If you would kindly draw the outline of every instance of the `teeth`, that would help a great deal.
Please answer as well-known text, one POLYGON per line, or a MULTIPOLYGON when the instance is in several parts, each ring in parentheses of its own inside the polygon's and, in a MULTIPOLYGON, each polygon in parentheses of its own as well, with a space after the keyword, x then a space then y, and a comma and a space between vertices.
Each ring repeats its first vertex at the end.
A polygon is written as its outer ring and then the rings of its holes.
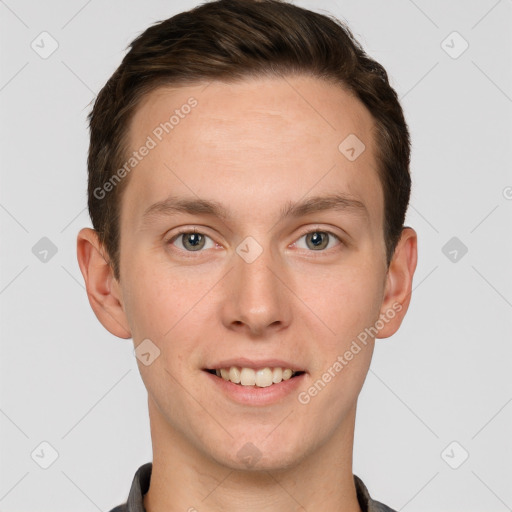
POLYGON ((254 386, 256 383, 256 373, 253 369, 247 368, 242 368, 241 373, 241 381, 240 383, 245 386, 254 386))
POLYGON ((235 367, 231 367, 229 371, 229 380, 234 383, 238 383, 237 384, 241 382, 241 373, 239 369, 235 367))
POLYGON ((271 369, 269 368, 263 368, 265 369, 258 370, 256 373, 255 384, 259 387, 267 387, 273 384, 273 373, 271 369))
POLYGON ((282 368, 275 368, 273 371, 273 377, 272 381, 273 383, 277 383, 281 382, 283 373, 282 368))
POLYGON ((249 368, 240 368, 232 366, 234 367, 218 369, 215 371, 217 376, 223 378, 224 380, 245 386, 269 387, 273 384, 277 384, 283 381, 288 380, 293 376, 295 372, 288 368, 270 368, 268 367, 256 370, 249 368))

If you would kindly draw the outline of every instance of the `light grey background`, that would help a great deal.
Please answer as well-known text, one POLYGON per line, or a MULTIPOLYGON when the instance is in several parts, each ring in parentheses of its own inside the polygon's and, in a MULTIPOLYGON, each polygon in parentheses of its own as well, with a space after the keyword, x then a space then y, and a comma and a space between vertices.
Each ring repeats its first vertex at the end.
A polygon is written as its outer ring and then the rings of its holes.
MULTIPOLYGON (((410 309, 401 330, 390 339, 378 341, 371 370, 360 398, 354 452, 354 472, 364 480, 375 498, 403 511, 512 511, 512 384, 511 380, 512 256, 512 0, 451 1, 402 0, 296 1, 296 5, 327 11, 346 20, 367 51, 386 67, 403 104, 413 140, 413 195, 407 221, 419 234, 419 259, 410 309), (464 256, 458 247, 441 250, 453 236, 469 249, 464 256), (455 59, 466 43, 470 46, 455 59)), ((1 187, 0 192, 1 251, 0 300, 1 316, 0 511, 107 511, 125 500, 136 468, 152 458, 145 389, 138 373, 131 341, 116 339, 99 324, 89 305, 76 259, 75 247, 77 230, 90 224, 86 208, 86 155, 88 147, 87 117, 91 101, 122 59, 129 42, 149 25, 198 4, 194 1, 35 1, 0 0, 1 73, 0 80, 1 187), (58 452, 58 459, 46 470, 39 465, 51 462, 51 450, 44 440, 58 452), (53 38, 59 46, 47 59, 36 53, 50 50, 53 38), (45 251, 44 236, 58 249, 56 255, 45 251)))

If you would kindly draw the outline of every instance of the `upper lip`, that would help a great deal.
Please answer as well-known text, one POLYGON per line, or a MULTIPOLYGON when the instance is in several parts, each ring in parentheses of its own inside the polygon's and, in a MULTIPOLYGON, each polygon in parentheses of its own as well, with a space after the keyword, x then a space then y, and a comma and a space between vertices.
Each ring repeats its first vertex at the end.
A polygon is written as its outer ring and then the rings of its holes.
POLYGON ((227 360, 223 360, 217 363, 213 363, 212 366, 205 367, 205 370, 213 370, 233 367, 246 368, 251 368, 255 370, 268 367, 271 368, 276 368, 291 369, 295 371, 305 371, 302 367, 292 362, 288 362, 278 359, 262 359, 258 360, 243 358, 234 358, 227 360))

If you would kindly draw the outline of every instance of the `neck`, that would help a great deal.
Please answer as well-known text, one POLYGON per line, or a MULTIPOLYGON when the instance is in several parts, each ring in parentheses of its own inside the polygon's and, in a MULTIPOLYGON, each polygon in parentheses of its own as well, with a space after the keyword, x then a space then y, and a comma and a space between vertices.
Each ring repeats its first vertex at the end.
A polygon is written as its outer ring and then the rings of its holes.
POLYGON ((241 510, 248 512, 272 511, 289 512, 300 510, 321 510, 327 512, 360 512, 352 471, 352 453, 355 416, 355 408, 347 418, 346 425, 340 427, 323 446, 316 447, 313 453, 291 467, 266 470, 240 470, 224 466, 205 456, 176 432, 170 430, 150 400, 151 431, 154 456, 150 487, 144 498, 145 512, 210 512, 214 511, 233 512, 241 510))

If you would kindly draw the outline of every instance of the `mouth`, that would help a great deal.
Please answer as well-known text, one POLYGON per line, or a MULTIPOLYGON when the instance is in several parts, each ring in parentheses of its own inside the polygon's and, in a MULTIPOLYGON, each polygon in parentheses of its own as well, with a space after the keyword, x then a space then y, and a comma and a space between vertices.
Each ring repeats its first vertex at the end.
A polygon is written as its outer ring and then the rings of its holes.
POLYGON ((303 370, 294 370, 290 368, 276 367, 265 367, 257 369, 253 368, 234 366, 224 368, 206 369, 203 370, 219 378, 240 386, 256 388, 270 387, 281 383, 281 382, 293 379, 305 373, 303 370))

